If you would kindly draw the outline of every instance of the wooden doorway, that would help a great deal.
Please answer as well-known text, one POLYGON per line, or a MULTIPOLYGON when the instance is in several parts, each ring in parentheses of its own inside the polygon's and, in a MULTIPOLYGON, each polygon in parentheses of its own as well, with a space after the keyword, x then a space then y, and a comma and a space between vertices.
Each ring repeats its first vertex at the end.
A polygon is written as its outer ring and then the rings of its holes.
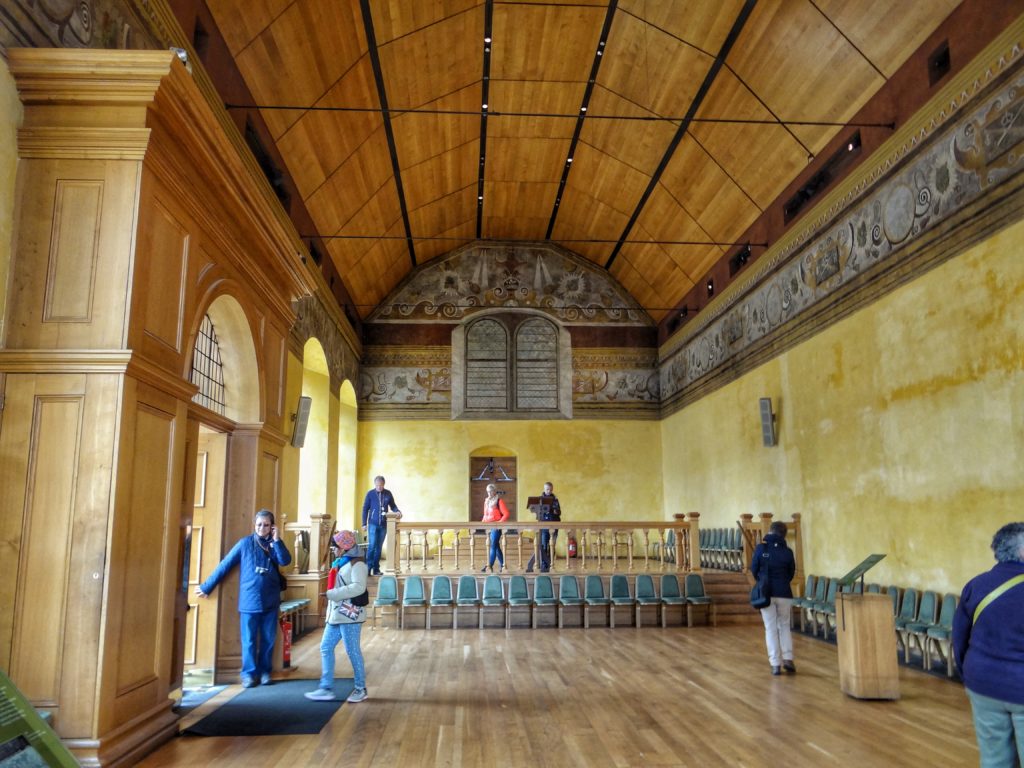
POLYGON ((484 498, 486 498, 486 487, 490 482, 496 485, 510 513, 509 521, 517 521, 517 461, 515 457, 470 457, 469 522, 476 522, 482 519, 484 498))

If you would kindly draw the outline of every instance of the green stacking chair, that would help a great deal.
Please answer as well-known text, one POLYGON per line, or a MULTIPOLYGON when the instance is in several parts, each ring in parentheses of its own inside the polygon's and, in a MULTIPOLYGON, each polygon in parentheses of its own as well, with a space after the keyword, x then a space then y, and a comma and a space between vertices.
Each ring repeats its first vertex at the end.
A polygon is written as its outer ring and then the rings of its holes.
POLYGON ((398 595, 398 585, 397 578, 393 575, 380 576, 376 595, 373 605, 373 616, 371 627, 375 628, 379 616, 387 615, 389 608, 392 612, 395 617, 396 628, 400 627, 400 603, 398 595))
POLYGON ((936 614, 938 607, 938 596, 935 591, 927 590, 922 593, 916 616, 913 620, 904 623, 898 630, 904 651, 904 663, 909 663, 909 658, 912 645, 916 642, 922 655, 922 665, 924 665, 924 645, 927 629, 936 622, 936 614))
POLYGON ((485 609, 490 608, 498 608, 504 613, 506 605, 504 588, 504 584, 500 576, 493 574, 485 577, 483 593, 481 600, 481 606, 479 612, 479 628, 482 629, 484 624, 485 609))
POLYGON ((890 597, 892 601, 893 615, 895 617, 899 615, 900 605, 900 588, 895 585, 891 585, 886 588, 886 592, 890 597))
POLYGON ((828 579, 824 576, 818 576, 813 594, 809 593, 803 604, 800 616, 800 624, 801 632, 806 632, 806 623, 810 622, 812 626, 812 630, 816 635, 816 625, 814 622, 813 607, 816 602, 824 602, 828 585, 828 579))
POLYGON ((800 618, 801 624, 801 632, 804 628, 803 615, 803 610, 813 602, 818 578, 816 575, 807 575, 805 585, 802 595, 793 598, 792 606, 800 618))
MULTIPOLYGON (((559 581, 558 624, 559 628, 563 628, 563 611, 565 607, 579 607, 582 615, 584 602, 579 592, 578 584, 575 577, 570 575, 562 575, 559 581)), ((581 622, 583 618, 581 614, 581 622)))
POLYGON ((427 630, 431 628, 432 611, 436 608, 447 608, 449 612, 454 613, 454 604, 451 580, 447 575, 435 575, 432 580, 431 585, 431 593, 429 602, 427 606, 426 625, 427 630))
POLYGON ((557 613, 559 613, 559 601, 554 595, 553 583, 551 577, 543 573, 534 580, 534 594, 531 626, 535 629, 537 626, 537 609, 550 606, 557 613))
POLYGON ((951 649, 951 640, 953 619, 958 603, 958 597, 954 594, 947 594, 943 599, 939 615, 938 621, 927 629, 924 646, 924 662, 926 670, 931 671, 932 663, 931 648, 934 647, 946 664, 948 678, 953 676, 954 662, 951 649))
POLYGON ((636 602, 631 593, 629 583, 627 577, 621 574, 616 574, 611 576, 610 589, 610 627, 615 628, 615 611, 618 606, 620 608, 625 607, 633 614, 636 602))
POLYGON ((877 583, 868 583, 866 590, 867 593, 877 594, 881 594, 881 586, 877 583))
POLYGON ((588 575, 585 580, 584 607, 584 628, 589 628, 589 614, 591 608, 601 608, 608 618, 607 622, 610 626, 610 600, 605 593, 603 579, 598 575, 588 575))
POLYGON ((692 628, 692 606, 703 606, 707 613, 709 624, 717 625, 716 611, 713 598, 706 594, 703 580, 701 575, 696 573, 688 573, 685 578, 685 593, 687 608, 687 626, 692 628))
POLYGON ((469 574, 465 574, 459 577, 457 592, 456 603, 454 613, 453 628, 457 629, 459 608, 474 608, 477 612, 478 626, 479 623, 481 607, 480 602, 478 584, 475 576, 469 574))
POLYGON ((681 622, 685 613, 687 602, 686 598, 682 593, 680 585, 675 573, 661 575, 660 592, 661 590, 661 622, 663 628, 667 626, 666 621, 666 611, 669 606, 680 606, 681 610, 681 622))
POLYGON ((828 619, 829 616, 835 616, 835 601, 839 586, 837 578, 829 578, 823 601, 816 601, 811 605, 811 610, 814 634, 817 635, 819 626, 822 628, 822 637, 827 639, 829 626, 828 619))
POLYGON ((642 622, 642 609, 646 606, 661 606, 661 600, 657 597, 652 576, 648 574, 641 574, 637 576, 635 586, 636 592, 635 599, 636 603, 635 620, 636 627, 640 629, 642 622))
POLYGON ((512 609, 525 607, 532 619, 532 615, 533 603, 530 597, 527 582, 525 577, 521 575, 512 575, 509 582, 508 598, 506 604, 506 628, 510 628, 510 621, 512 609))
POLYGON ((404 629, 406 625, 406 615, 410 609, 422 609, 425 616, 427 612, 427 602, 425 598, 424 587, 421 576, 407 576, 404 581, 404 587, 401 605, 401 625, 404 629))

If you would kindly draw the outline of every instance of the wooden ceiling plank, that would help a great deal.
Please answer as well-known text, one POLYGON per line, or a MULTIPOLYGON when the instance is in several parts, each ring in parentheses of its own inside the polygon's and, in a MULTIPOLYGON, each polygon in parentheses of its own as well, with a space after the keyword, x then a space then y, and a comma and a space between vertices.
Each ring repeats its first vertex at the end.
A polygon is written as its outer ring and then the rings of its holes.
POLYGON ((378 42, 382 45, 428 27, 445 22, 456 16, 479 9, 483 4, 483 0, 415 0, 415 2, 396 2, 392 0, 370 0, 378 42))
POLYGON ((497 3, 494 10, 491 77, 495 80, 516 80, 585 83, 588 75, 605 16, 603 4, 590 7, 579 5, 540 5, 497 3))
POLYGON ((462 189, 476 181, 476 174, 478 151, 476 140, 434 157, 415 166, 403 170, 407 205, 410 211, 425 205, 454 191, 462 189))

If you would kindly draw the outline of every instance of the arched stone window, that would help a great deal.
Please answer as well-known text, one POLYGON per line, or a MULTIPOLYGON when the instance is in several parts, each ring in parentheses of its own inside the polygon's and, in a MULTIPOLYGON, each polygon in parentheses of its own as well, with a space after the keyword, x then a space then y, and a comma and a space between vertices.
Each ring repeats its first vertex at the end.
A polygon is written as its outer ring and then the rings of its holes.
POLYGON ((571 418, 571 351, 568 331, 547 318, 530 313, 502 312, 470 321, 453 332, 452 341, 453 364, 452 403, 454 417, 571 418))
POLYGON ((503 411, 508 409, 508 334, 503 325, 494 320, 485 318, 471 325, 466 333, 466 409, 470 411, 503 411))
POLYGON ((226 415, 226 404, 223 367, 221 359, 220 345, 215 328, 209 314, 205 314, 195 340, 190 377, 191 383, 197 386, 199 390, 193 398, 193 401, 220 415, 226 415))

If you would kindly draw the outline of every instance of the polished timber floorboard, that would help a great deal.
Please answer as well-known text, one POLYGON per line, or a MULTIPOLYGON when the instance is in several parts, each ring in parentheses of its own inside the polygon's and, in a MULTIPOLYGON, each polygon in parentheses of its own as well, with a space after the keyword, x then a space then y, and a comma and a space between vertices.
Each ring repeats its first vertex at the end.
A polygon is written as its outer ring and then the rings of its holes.
MULTIPOLYGON (((757 627, 527 630, 471 629, 365 630, 363 636, 370 699, 357 705, 344 704, 319 735, 246 738, 179 737, 145 758, 141 766, 206 766, 253 768, 332 766, 727 766, 794 768, 802 766, 909 767, 978 765, 969 708, 961 685, 901 666, 899 701, 857 701, 839 692, 836 647, 796 634, 797 676, 771 677, 764 652, 763 631, 757 627)), ((293 658, 299 666, 293 677, 317 677, 319 632, 297 642, 293 658)), ((234 684, 183 721, 183 728, 241 690, 234 684)), ((336 676, 352 674, 339 644, 336 676)))

